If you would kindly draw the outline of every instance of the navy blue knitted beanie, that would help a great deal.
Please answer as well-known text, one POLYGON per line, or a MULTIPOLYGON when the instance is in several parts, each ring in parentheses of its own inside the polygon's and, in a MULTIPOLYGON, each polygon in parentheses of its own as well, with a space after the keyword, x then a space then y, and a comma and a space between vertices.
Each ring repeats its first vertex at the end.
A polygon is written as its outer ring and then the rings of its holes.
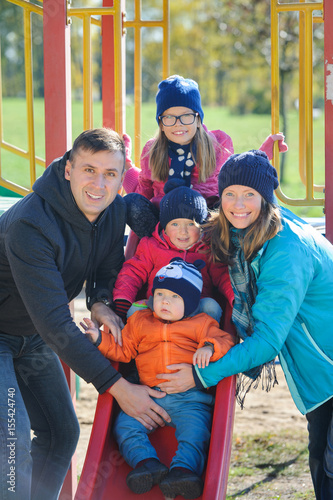
POLYGON ((158 83, 158 91, 156 95, 156 102, 157 106, 156 117, 157 123, 159 123, 159 118, 163 113, 166 110, 172 107, 180 106, 189 108, 198 113, 201 119, 201 122, 203 122, 204 113, 201 104, 201 98, 198 85, 193 79, 185 79, 178 75, 174 75, 158 83))
MULTIPOLYGON (((165 194, 160 203, 160 222, 163 229, 165 229, 167 224, 172 220, 181 218, 195 220, 198 224, 202 224, 206 220, 208 213, 207 204, 205 199, 201 194, 194 190, 185 186, 181 186, 173 189, 165 194)), ((166 182, 166 187, 170 183, 166 182)))
POLYGON ((219 173, 218 181, 219 191, 220 198, 224 189, 232 185, 240 185, 250 187, 254 189, 267 201, 271 203, 277 203, 274 194, 274 190, 279 186, 278 178, 276 170, 269 161, 266 153, 260 150, 251 150, 244 153, 231 155, 223 165, 219 173))
POLYGON ((188 316, 196 310, 199 304, 203 285, 202 275, 200 270, 205 266, 205 262, 200 259, 191 264, 177 257, 171 260, 169 264, 161 268, 156 274, 153 283, 152 293, 154 294, 155 289, 167 289, 181 296, 184 302, 184 317, 188 316))

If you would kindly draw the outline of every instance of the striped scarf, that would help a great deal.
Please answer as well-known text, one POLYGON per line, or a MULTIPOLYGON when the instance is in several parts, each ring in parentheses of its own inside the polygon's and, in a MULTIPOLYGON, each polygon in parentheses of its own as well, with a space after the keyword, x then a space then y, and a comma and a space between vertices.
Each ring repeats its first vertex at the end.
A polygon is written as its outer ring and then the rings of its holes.
MULTIPOLYGON (((257 291, 256 281, 253 270, 249 262, 245 260, 244 253, 241 244, 241 239, 245 231, 232 229, 231 234, 231 240, 234 247, 233 262, 229 267, 229 272, 235 298, 232 315, 232 322, 234 323, 238 336, 243 340, 252 335, 254 328, 254 322, 252 314, 252 307, 255 302, 257 291)), ((236 397, 239 404, 243 408, 246 395, 252 387, 256 389, 262 380, 262 388, 267 392, 277 383, 274 360, 261 365, 238 375, 236 390, 236 397)))

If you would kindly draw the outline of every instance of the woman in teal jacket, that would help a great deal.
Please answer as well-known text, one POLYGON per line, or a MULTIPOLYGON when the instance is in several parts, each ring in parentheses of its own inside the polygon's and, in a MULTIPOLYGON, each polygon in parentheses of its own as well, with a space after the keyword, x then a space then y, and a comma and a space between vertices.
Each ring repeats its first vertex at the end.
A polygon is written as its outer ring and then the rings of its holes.
POLYGON ((286 209, 277 207, 274 192, 278 185, 276 169, 269 163, 267 156, 262 151, 251 151, 240 155, 232 155, 223 166, 219 175, 219 193, 221 200, 219 211, 209 225, 207 235, 210 241, 213 258, 228 265, 235 296, 232 318, 241 342, 230 350, 223 358, 203 369, 193 368, 193 373, 188 365, 172 365, 173 369, 180 369, 176 374, 168 375, 170 381, 160 384, 161 389, 169 393, 187 389, 195 384, 205 387, 216 385, 222 378, 238 373, 237 396, 242 405, 246 393, 252 386, 256 387, 261 377, 268 382, 268 387, 275 382, 274 359, 278 355, 292 396, 298 408, 307 417, 309 434, 309 462, 317 500, 333 500, 333 305, 333 246, 310 226, 286 209))

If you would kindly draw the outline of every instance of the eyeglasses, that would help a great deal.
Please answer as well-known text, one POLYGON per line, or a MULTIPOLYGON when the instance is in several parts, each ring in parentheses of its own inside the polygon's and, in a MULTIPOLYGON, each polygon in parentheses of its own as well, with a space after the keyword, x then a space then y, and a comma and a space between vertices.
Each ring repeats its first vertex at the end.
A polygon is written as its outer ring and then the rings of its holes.
POLYGON ((170 115, 165 115, 159 116, 159 118, 164 126, 169 127, 174 126, 179 118, 180 123, 184 125, 189 125, 193 124, 195 120, 198 115, 198 113, 187 113, 178 116, 170 115))

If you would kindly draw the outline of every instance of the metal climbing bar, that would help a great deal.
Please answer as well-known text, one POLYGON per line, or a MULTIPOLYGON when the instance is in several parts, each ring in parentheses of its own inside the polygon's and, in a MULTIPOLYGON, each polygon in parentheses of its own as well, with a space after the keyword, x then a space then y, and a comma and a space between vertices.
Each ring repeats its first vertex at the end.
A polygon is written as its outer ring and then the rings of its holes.
MULTIPOLYGON (((24 49, 25 71, 25 84, 27 133, 28 143, 26 150, 15 145, 9 143, 4 140, 3 130, 2 107, 2 93, 1 91, 0 106, 0 148, 27 160, 29 164, 29 178, 30 186, 28 187, 17 184, 9 180, 4 178, 0 159, 0 186, 23 196, 30 192, 30 188, 35 181, 37 176, 36 171, 36 165, 46 166, 42 158, 36 157, 35 150, 34 116, 33 105, 33 74, 32 41, 31 14, 34 13, 39 15, 43 15, 43 8, 25 0, 7 0, 11 3, 23 8, 24 36, 24 49)), ((0 91, 1 89, 1 80, 0 82, 0 91)))
POLYGON ((163 12, 161 20, 142 20, 142 4, 141 0, 134 0, 134 19, 130 21, 124 20, 124 28, 134 28, 134 127, 135 131, 134 144, 134 163, 139 166, 139 161, 141 150, 140 138, 141 134, 141 115, 142 93, 142 53, 141 34, 143 28, 150 28, 157 27, 161 28, 163 32, 162 47, 162 79, 168 78, 169 74, 170 48, 169 39, 170 35, 169 30, 170 23, 169 16, 169 0, 163 0, 163 12))
MULTIPOLYGON (((281 3, 277 0, 271 0, 271 74, 272 96, 272 130, 274 134, 280 130, 279 107, 279 13, 299 12, 299 169, 300 177, 305 187, 305 198, 299 199, 286 197, 280 186, 277 190, 277 194, 280 200, 290 205, 324 206, 324 198, 314 198, 314 191, 324 193, 324 186, 315 186, 313 178, 313 22, 323 22, 323 2, 305 2, 305 1, 281 3), (322 16, 314 15, 314 11, 322 11, 322 16)), ((276 143, 273 163, 280 175, 279 158, 276 143)))

